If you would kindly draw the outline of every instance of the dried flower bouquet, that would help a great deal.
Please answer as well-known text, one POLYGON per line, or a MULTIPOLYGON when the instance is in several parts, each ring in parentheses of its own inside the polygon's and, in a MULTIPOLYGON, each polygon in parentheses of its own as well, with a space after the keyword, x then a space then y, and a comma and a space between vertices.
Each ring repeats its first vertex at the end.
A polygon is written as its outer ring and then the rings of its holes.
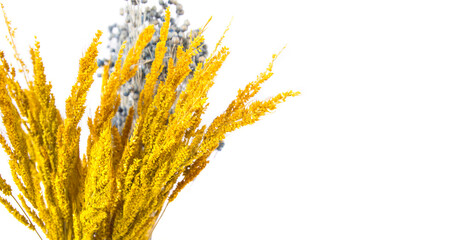
POLYGON ((163 70, 170 17, 170 13, 167 9, 165 21, 161 28, 154 58, 138 101, 137 109, 130 108, 122 130, 111 124, 120 104, 119 88, 136 74, 140 55, 154 34, 154 26, 146 27, 140 34, 135 44, 121 62, 125 45, 121 47, 113 72, 109 73, 109 65, 105 66, 102 82, 101 100, 93 118, 88 119, 89 135, 85 153, 80 157, 80 135, 81 129, 78 125, 84 115, 86 98, 96 70, 99 40, 102 33, 98 32, 81 60, 78 76, 65 105, 65 117, 56 108, 55 99, 51 91, 51 84, 46 78, 38 40, 30 50, 33 69, 31 78, 26 66, 19 56, 14 41, 14 31, 3 10, 10 40, 20 72, 24 74, 27 87, 23 88, 16 78, 16 71, 0 52, 0 109, 7 136, 0 135, 0 143, 8 155, 13 181, 21 193, 14 193, 10 185, 0 176, 0 201, 19 221, 36 232, 39 237, 43 234, 49 239, 148 239, 166 205, 175 199, 180 191, 201 172, 208 162, 208 158, 228 133, 246 125, 252 124, 289 97, 298 95, 298 92, 288 91, 262 101, 253 99, 265 81, 272 76, 272 67, 276 54, 265 71, 243 89, 239 90, 237 96, 222 114, 215 118, 209 126, 203 125, 200 120, 208 105, 206 95, 213 84, 217 72, 229 54, 228 48, 221 46, 222 37, 204 64, 198 63, 184 90, 178 93, 177 88, 191 72, 190 65, 204 39, 201 31, 195 36, 187 49, 178 46, 175 59, 169 58, 167 66, 167 75, 164 81, 156 81, 163 70), (12 201, 19 207, 14 207, 12 201), (138 116, 134 122, 134 115, 138 116))

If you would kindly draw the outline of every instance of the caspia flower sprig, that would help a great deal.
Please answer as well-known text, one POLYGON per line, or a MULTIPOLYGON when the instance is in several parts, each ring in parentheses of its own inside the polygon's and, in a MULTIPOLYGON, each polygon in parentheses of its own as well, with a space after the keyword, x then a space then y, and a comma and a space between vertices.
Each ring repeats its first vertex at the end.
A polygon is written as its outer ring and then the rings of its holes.
POLYGON ((267 113, 274 110, 278 104, 300 93, 291 91, 281 93, 266 100, 253 100, 264 82, 272 76, 273 63, 277 57, 276 53, 266 70, 240 91, 223 113, 214 119, 208 127, 200 122, 208 106, 207 95, 219 70, 229 53, 229 49, 221 45, 224 34, 204 64, 198 63, 185 89, 178 94, 177 88, 189 74, 193 56, 197 54, 204 40, 202 33, 205 26, 192 41, 188 48, 178 47, 175 59, 168 59, 166 81, 156 81, 164 67, 163 60, 167 50, 166 43, 170 21, 170 10, 166 9, 166 18, 161 30, 150 72, 146 77, 145 85, 140 95, 136 113, 139 117, 134 121, 134 108, 130 109, 123 129, 118 130, 111 122, 121 102, 117 90, 136 74, 141 53, 154 34, 154 26, 146 27, 140 34, 135 44, 121 62, 125 45, 121 47, 113 72, 109 73, 109 65, 105 66, 102 79, 101 100, 93 118, 88 118, 89 135, 86 150, 81 158, 79 145, 81 129, 79 125, 84 113, 87 94, 94 80, 93 76, 97 68, 98 47, 102 32, 98 32, 81 60, 78 76, 65 105, 65 116, 56 107, 51 84, 46 78, 38 40, 30 50, 33 76, 29 77, 29 71, 17 53, 13 30, 2 5, 9 36, 9 41, 20 67, 19 71, 25 75, 27 87, 22 87, 16 78, 16 71, 5 58, 4 54, 0 52, 0 109, 7 136, 0 135, 0 142, 9 159, 12 177, 20 193, 13 193, 11 186, 0 176, 0 202, 22 223, 36 232, 41 239, 40 232, 50 239, 148 239, 161 214, 169 202, 173 201, 181 190, 204 169, 211 154, 227 134, 237 129, 254 123, 267 113), (11 198, 18 207, 11 205, 11 198))

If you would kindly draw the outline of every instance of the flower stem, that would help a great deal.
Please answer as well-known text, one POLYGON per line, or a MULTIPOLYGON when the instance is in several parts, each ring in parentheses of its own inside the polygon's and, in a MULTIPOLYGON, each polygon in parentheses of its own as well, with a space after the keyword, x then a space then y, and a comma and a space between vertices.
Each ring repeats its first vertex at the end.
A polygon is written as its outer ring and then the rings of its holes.
MULTIPOLYGON (((26 218, 27 218, 30 223, 31 225, 32 223, 32 222, 28 215, 24 210, 17 200, 13 195, 11 195, 14 200, 20 208, 24 214, 26 218)), ((34 230, 40 239, 43 240, 43 239, 38 232, 34 226, 34 230)))

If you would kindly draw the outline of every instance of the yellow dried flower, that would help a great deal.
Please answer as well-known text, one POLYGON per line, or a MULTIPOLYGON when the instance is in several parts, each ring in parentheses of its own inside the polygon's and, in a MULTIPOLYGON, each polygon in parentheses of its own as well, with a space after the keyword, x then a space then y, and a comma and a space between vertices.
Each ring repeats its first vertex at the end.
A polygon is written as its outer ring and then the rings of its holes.
MULTIPOLYGON (((30 51, 33 68, 33 78, 28 77, 28 71, 17 53, 15 57, 26 76, 27 88, 23 88, 16 79, 16 73, 0 51, 0 109, 7 137, 0 135, 0 143, 8 156, 14 182, 21 193, 15 193, 0 175, 0 189, 4 196, 14 199, 21 211, 16 210, 5 197, 0 196, 0 202, 21 222, 38 233, 36 226, 50 239, 148 239, 168 204, 176 198, 179 192, 205 168, 209 157, 228 133, 257 121, 265 114, 274 110, 278 104, 300 93, 291 91, 285 92, 263 101, 253 99, 260 89, 262 83, 271 77, 275 55, 266 70, 237 94, 236 99, 207 127, 200 122, 208 106, 207 95, 213 84, 218 71, 229 54, 229 49, 221 45, 223 37, 219 41, 213 53, 203 63, 199 63, 191 79, 186 79, 190 72, 190 64, 203 42, 202 30, 195 37, 188 48, 179 47, 175 58, 168 58, 167 78, 159 83, 158 78, 164 67, 167 35, 170 22, 170 12, 167 8, 150 73, 146 76, 145 86, 140 94, 137 112, 131 107, 123 129, 118 129, 111 124, 120 103, 120 98, 117 92, 122 85, 136 74, 141 53, 153 36, 154 26, 146 27, 123 62, 122 57, 125 45, 121 47, 113 72, 106 66, 102 78, 101 101, 93 119, 88 119, 89 134, 85 154, 80 158, 80 122, 83 115, 88 91, 94 81, 93 76, 97 68, 96 60, 101 34, 99 30, 81 60, 78 75, 65 105, 65 118, 56 108, 51 83, 47 82, 38 40, 30 51), (184 91, 178 89, 183 81, 189 81, 184 91)), ((10 36, 10 43, 15 53, 14 30, 5 16, 10 36)))

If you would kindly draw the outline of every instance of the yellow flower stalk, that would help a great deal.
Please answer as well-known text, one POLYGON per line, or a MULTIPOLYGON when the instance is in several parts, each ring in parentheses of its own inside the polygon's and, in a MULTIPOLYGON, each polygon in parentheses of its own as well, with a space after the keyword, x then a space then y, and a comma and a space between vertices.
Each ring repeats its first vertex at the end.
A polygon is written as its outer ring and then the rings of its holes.
POLYGON ((166 206, 176 198, 179 192, 205 168, 209 157, 228 133, 257 121, 265 114, 274 110, 278 104, 300 93, 291 91, 280 93, 266 100, 253 100, 263 83, 271 77, 276 54, 265 71, 238 93, 236 97, 222 114, 215 118, 209 126, 203 125, 201 121, 208 105, 207 93, 214 83, 217 73, 230 52, 219 41, 213 53, 203 63, 199 63, 190 79, 190 65, 204 40, 201 29, 188 48, 178 47, 176 57, 168 59, 166 81, 157 81, 164 66, 167 37, 171 14, 167 8, 165 21, 161 28, 154 59, 151 63, 151 71, 146 77, 145 87, 140 94, 137 111, 130 109, 123 129, 118 129, 111 123, 120 103, 119 88, 136 74, 141 53, 154 34, 154 26, 146 27, 122 62, 125 45, 122 46, 112 72, 106 66, 102 78, 101 101, 93 118, 88 119, 89 134, 86 151, 82 151, 79 146, 81 129, 79 124, 83 116, 88 92, 94 80, 93 76, 97 68, 96 60, 102 32, 98 32, 81 60, 78 74, 65 105, 65 114, 61 115, 56 106, 51 84, 46 78, 38 40, 30 50, 33 76, 29 76, 26 66, 17 53, 14 41, 14 31, 3 10, 10 37, 9 41, 26 80, 26 88, 18 82, 15 70, 0 51, 0 109, 7 136, 0 135, 0 143, 7 154, 14 182, 20 192, 14 192, 9 184, 0 176, 0 202, 24 225, 49 239, 111 239, 115 240, 148 239, 166 206), (179 85, 187 79, 188 83, 184 90, 178 90, 179 85))

